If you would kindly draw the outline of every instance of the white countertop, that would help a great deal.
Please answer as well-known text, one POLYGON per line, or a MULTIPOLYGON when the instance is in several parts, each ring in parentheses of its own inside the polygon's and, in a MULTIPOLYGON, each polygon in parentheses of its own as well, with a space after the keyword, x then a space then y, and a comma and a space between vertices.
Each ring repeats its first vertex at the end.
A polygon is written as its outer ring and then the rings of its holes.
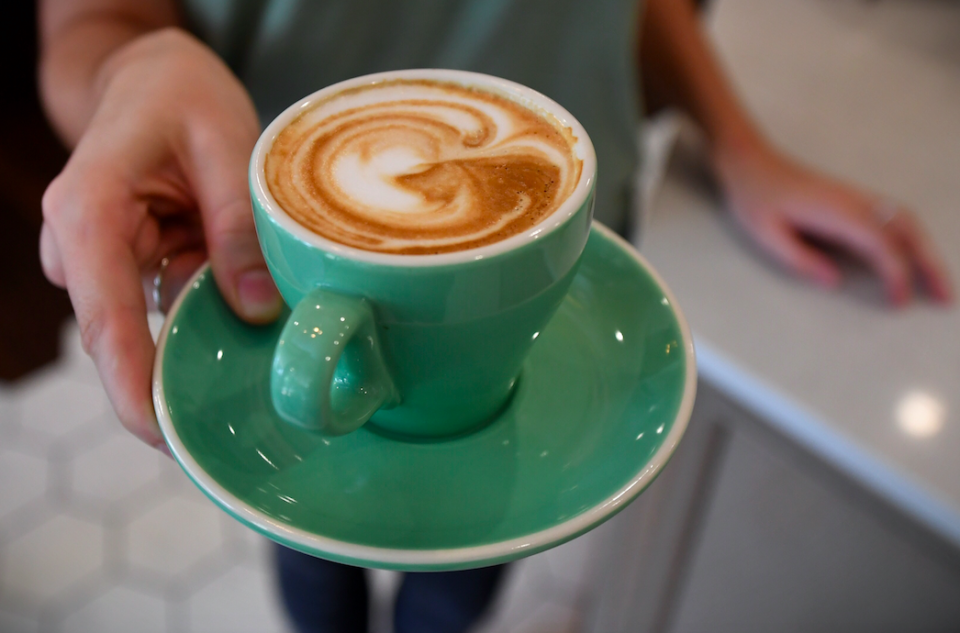
MULTIPOLYGON (((884 306, 879 284, 860 273, 838 292, 825 292, 778 271, 742 239, 721 211, 717 200, 674 160, 656 200, 640 248, 672 287, 694 330, 702 376, 960 546, 960 307, 941 308, 925 300, 898 311, 884 306)), ((710 23, 721 53, 747 105, 776 142, 806 162, 907 203, 917 212, 945 255, 956 286, 960 290, 960 37, 960 5, 953 3, 872 3, 819 0, 718 0, 710 23)))

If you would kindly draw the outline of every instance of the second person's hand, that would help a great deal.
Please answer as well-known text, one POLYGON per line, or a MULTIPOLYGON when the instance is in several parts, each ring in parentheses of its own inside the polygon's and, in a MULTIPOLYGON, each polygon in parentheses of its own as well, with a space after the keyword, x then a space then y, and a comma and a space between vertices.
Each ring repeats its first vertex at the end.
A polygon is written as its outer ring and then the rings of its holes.
POLYGON ((895 203, 820 174, 801 165, 767 146, 752 150, 715 157, 715 164, 731 212, 745 232, 771 257, 796 274, 828 287, 840 284, 840 268, 828 254, 809 243, 805 238, 813 238, 845 250, 865 263, 883 283, 888 300, 900 307, 912 300, 915 281, 936 301, 949 304, 953 297, 949 274, 934 244, 911 211, 895 203))

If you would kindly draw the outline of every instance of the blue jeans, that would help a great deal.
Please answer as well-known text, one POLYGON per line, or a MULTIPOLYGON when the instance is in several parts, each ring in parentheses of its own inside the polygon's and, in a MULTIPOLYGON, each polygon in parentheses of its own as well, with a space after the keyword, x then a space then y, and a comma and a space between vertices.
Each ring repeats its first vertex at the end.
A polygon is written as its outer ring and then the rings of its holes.
MULTIPOLYGON (((276 551, 281 593, 290 617, 300 633, 367 633, 368 620, 368 590, 364 569, 331 562, 279 546, 276 551)), ((463 633, 479 619, 491 602, 506 565, 451 572, 422 572, 405 574, 396 601, 394 617, 395 633, 463 633)))

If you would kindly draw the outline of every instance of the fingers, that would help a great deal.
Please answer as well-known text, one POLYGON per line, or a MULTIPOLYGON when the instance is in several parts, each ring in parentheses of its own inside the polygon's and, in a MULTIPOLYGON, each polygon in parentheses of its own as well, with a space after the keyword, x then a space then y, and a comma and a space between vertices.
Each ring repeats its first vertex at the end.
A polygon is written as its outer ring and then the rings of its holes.
POLYGON ((146 318, 146 309, 137 263, 129 246, 123 239, 116 217, 122 217, 126 210, 116 208, 120 201, 81 195, 83 188, 71 187, 69 182, 59 177, 48 189, 43 201, 46 225, 41 247, 46 249, 45 268, 54 257, 63 259, 61 269, 79 323, 84 348, 94 360, 108 395, 121 421, 127 429, 151 446, 160 447, 163 443, 152 405, 151 381, 154 347, 146 318))
POLYGON ((193 39, 170 31, 130 45, 114 63, 98 97, 96 110, 62 174, 51 185, 43 202, 45 223, 40 246, 44 270, 52 282, 67 286, 81 329, 84 348, 92 356, 118 416, 128 429, 152 446, 163 447, 153 409, 151 389, 154 348, 147 323, 142 271, 152 269, 161 255, 177 254, 166 275, 165 302, 196 266, 205 247, 196 245, 198 234, 209 240, 215 276, 229 305, 250 320, 268 320, 280 312, 280 297, 269 281, 256 239, 246 186, 246 164, 258 134, 256 114, 242 86, 216 56, 193 39), (196 208, 203 214, 203 231, 177 230, 164 223, 196 208))
POLYGON ((267 270, 258 242, 249 201, 246 199, 212 207, 207 214, 207 243, 214 275, 222 292, 238 315, 251 323, 268 323, 277 318, 282 307, 282 300, 267 270))
POLYGON ((952 301, 953 292, 947 270, 932 242, 912 215, 894 203, 886 202, 855 188, 813 172, 774 152, 735 163, 725 163, 726 168, 720 168, 721 178, 736 218, 764 249, 791 269, 805 276, 831 286, 839 282, 839 272, 835 264, 801 238, 811 237, 838 247, 859 258, 879 277, 889 300, 896 305, 904 305, 911 300, 915 273, 933 298, 942 302, 952 301))
POLYGON ((827 197, 816 204, 812 203, 802 212, 789 213, 788 219, 798 230, 842 247, 860 258, 875 272, 882 282, 889 301, 895 305, 902 306, 909 302, 912 296, 912 268, 909 256, 897 239, 887 233, 872 211, 870 201, 854 196, 836 195, 827 197))
POLYGON ((878 275, 884 285, 888 300, 895 305, 902 306, 910 302, 913 294, 912 268, 907 255, 896 241, 880 227, 867 220, 860 222, 850 222, 838 225, 843 245, 864 259, 869 267, 878 275))
POLYGON ((832 288, 839 284, 841 278, 839 269, 830 258, 804 242, 792 227, 783 222, 771 220, 762 227, 755 227, 753 233, 759 244, 773 257, 790 270, 825 287, 832 288))
POLYGON ((900 242, 918 273, 927 292, 936 300, 942 303, 950 303, 953 299, 953 290, 946 267, 932 241, 916 220, 915 216, 909 211, 900 209, 889 221, 886 227, 900 242))
POLYGON ((257 238, 247 184, 247 166, 256 136, 255 129, 253 134, 238 134, 196 138, 192 154, 203 159, 193 161, 194 183, 203 218, 211 264, 216 281, 224 297, 238 315, 251 323, 266 323, 275 320, 282 309, 282 300, 267 270, 257 238))

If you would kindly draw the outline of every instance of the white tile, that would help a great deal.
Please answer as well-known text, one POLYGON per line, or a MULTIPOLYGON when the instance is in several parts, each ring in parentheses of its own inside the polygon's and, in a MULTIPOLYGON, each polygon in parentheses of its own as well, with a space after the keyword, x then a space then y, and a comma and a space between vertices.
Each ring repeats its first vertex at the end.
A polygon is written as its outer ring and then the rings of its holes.
POLYGON ((102 387, 68 379, 56 373, 48 373, 39 376, 19 390, 17 395, 20 403, 20 424, 23 428, 40 433, 52 438, 59 437, 104 414, 108 409, 109 404, 102 387))
POLYGON ((148 314, 148 325, 152 336, 155 342, 158 339, 165 320, 165 316, 158 312, 152 312, 148 314))
POLYGON ((576 539, 541 554, 549 569, 558 588, 571 598, 575 597, 587 589, 586 585, 589 559, 594 553, 594 546, 595 542, 592 538, 593 531, 576 539))
POLYGON ((197 494, 204 496, 175 460, 168 458, 160 461, 160 473, 165 486, 170 490, 182 496, 194 496, 197 494))
POLYGON ((222 543, 218 511, 210 502, 201 503, 173 496, 130 522, 125 529, 126 556, 128 563, 168 576, 182 572, 206 556, 215 553, 222 543))
POLYGON ((0 611, 0 630, 4 633, 35 633, 38 629, 37 622, 31 619, 0 611))
POLYGON ((159 598, 146 595, 123 586, 113 588, 69 615, 61 622, 60 633, 165 633, 165 603, 159 598))
POLYGON ((101 527, 66 515, 58 515, 21 537, 4 545, 2 555, 3 565, 0 569, 0 594, 8 599, 23 600, 39 605, 97 570, 101 565, 103 539, 101 527))
POLYGON ((491 611, 476 633, 490 633, 513 632, 535 610, 536 606, 544 602, 549 596, 552 589, 550 576, 545 563, 536 555, 511 564, 491 611))
POLYGON ((562 605, 551 603, 545 603, 536 607, 534 611, 516 628, 511 631, 518 633, 578 633, 581 629, 581 614, 575 609, 562 605))
POLYGON ((371 629, 376 633, 392 633, 393 629, 392 622, 395 601, 403 577, 401 573, 393 571, 377 569, 372 569, 367 572, 367 578, 370 589, 369 595, 370 599, 370 617, 371 629))
POLYGON ((402 573, 390 570, 376 569, 370 569, 367 573, 368 577, 368 581, 373 599, 387 602, 393 599, 398 591, 403 578, 402 573))
POLYGON ((546 597, 553 591, 555 583, 545 556, 541 553, 523 559, 513 564, 511 569, 512 573, 510 580, 514 583, 515 588, 537 596, 546 597))
POLYGON ((15 433, 16 428, 19 417, 18 409, 16 403, 15 393, 13 389, 0 385, 0 437, 5 438, 9 437, 15 433))
POLYGON ((0 519, 7 516, 28 502, 43 496, 47 481, 47 464, 45 460, 11 451, 0 451, 0 519))
POLYGON ((657 195, 663 183, 666 170, 679 133, 682 115, 673 109, 662 111, 644 121, 638 140, 642 156, 641 163, 643 167, 638 174, 636 190, 639 203, 639 218, 632 237, 642 239, 657 195))
POLYGON ((93 360, 82 348, 79 327, 75 320, 66 321, 61 331, 61 357, 57 365, 57 371, 66 377, 96 386, 101 384, 100 378, 93 360))
POLYGON ((192 630, 198 633, 258 633, 268 631, 280 633, 289 629, 273 585, 273 575, 244 566, 236 566, 214 581, 194 594, 189 601, 189 614, 192 630))
POLYGON ((161 454, 144 444, 128 433, 109 435, 104 442, 88 449, 74 459, 72 467, 71 484, 73 489, 86 495, 106 501, 118 501, 159 477, 161 454))
POLYGON ((132 436, 132 434, 123 426, 112 407, 107 398, 107 405, 105 413, 87 423, 87 427, 99 429, 105 434, 132 436))
POLYGON ((232 532, 232 537, 240 542, 239 557, 244 563, 252 567, 270 570, 274 569, 274 550, 276 546, 274 542, 237 521, 224 513, 221 519, 226 525, 225 529, 232 532))
POLYGON ((204 504, 204 505, 212 503, 191 479, 186 474, 176 462, 169 458, 164 460, 161 467, 163 476, 165 480, 173 480, 174 484, 170 488, 177 496, 204 504))

